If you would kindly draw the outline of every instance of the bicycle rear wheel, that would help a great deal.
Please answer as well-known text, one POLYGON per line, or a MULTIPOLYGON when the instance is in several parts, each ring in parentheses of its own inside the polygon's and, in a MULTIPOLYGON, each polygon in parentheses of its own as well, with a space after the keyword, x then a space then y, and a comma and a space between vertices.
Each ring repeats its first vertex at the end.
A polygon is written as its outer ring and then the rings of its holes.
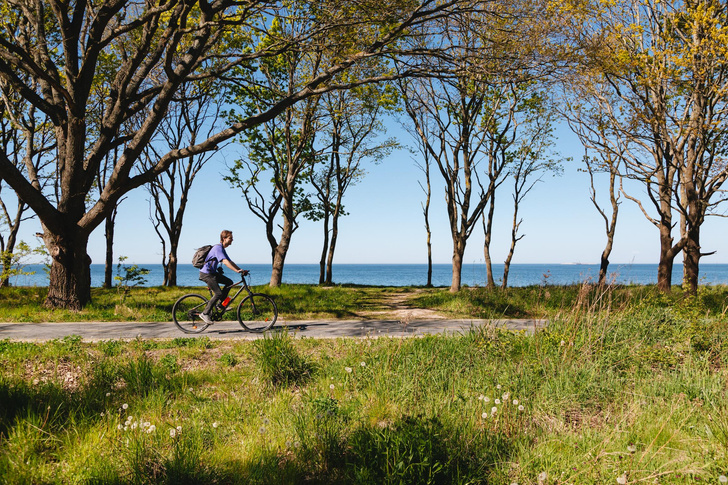
POLYGON ((270 296, 264 294, 254 293, 242 300, 237 309, 237 317, 240 324, 244 329, 253 332, 263 332, 271 328, 277 320, 278 312, 275 302, 270 296))
POLYGON ((204 296, 197 294, 187 294, 178 299, 174 304, 172 312, 174 321, 179 329, 186 333, 199 333, 205 330, 209 326, 199 316, 203 312, 208 301, 204 296))

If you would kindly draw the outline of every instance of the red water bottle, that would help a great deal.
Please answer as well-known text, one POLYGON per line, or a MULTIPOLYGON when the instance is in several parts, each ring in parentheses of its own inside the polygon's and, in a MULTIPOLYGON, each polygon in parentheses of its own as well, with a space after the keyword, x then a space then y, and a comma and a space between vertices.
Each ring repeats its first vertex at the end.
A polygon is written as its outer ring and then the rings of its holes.
POLYGON ((230 297, 227 297, 223 300, 222 305, 223 307, 227 307, 231 299, 230 297))

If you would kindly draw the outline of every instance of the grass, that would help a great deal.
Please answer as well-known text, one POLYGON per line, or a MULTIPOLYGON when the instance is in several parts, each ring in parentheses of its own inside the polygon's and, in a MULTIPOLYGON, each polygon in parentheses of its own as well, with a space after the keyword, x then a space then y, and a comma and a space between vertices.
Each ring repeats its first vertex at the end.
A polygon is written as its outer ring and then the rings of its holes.
MULTIPOLYGON (((548 328, 531 336, 487 327, 461 336, 431 336, 409 339, 294 339, 284 332, 259 341, 214 341, 204 337, 163 340, 106 341, 90 344, 75 336, 44 343, 0 341, 0 483, 79 484, 204 484, 465 483, 499 484, 718 483, 728 474, 728 323, 724 288, 705 288, 698 299, 656 295, 650 288, 574 288, 523 289, 502 295, 501 316, 517 306, 551 318, 548 328)), ((412 290, 412 299, 432 298, 449 311, 466 313, 498 302, 486 292, 474 289, 454 297, 438 289, 429 294, 412 290)), ((319 289, 295 288, 313 298, 319 289)), ((384 288, 372 292, 388 298, 384 288)), ((374 308, 372 293, 364 292, 374 308)))

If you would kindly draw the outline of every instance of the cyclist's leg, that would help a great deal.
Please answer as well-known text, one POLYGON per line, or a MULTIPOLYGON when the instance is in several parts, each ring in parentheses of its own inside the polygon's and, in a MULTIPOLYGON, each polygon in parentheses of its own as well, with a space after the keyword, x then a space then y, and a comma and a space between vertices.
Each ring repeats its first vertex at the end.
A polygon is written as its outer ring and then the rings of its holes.
POLYGON ((233 284, 233 281, 222 273, 218 273, 217 280, 219 284, 223 285, 221 293, 220 301, 224 300, 228 295, 233 284))
POLYGON ((213 294, 206 306, 203 312, 206 315, 210 315, 211 310, 218 301, 222 299, 222 291, 219 286, 217 276, 216 274, 208 274, 200 271, 199 279, 206 283, 208 287, 212 292, 213 294))

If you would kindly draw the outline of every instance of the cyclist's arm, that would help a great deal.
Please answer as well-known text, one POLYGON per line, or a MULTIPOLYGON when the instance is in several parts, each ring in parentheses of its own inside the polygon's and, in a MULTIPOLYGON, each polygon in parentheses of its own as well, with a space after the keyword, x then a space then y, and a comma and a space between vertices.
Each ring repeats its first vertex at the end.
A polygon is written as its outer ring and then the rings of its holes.
POLYGON ((228 259, 223 259, 222 263, 230 269, 238 273, 240 273, 244 271, 245 270, 240 269, 235 263, 228 259))

